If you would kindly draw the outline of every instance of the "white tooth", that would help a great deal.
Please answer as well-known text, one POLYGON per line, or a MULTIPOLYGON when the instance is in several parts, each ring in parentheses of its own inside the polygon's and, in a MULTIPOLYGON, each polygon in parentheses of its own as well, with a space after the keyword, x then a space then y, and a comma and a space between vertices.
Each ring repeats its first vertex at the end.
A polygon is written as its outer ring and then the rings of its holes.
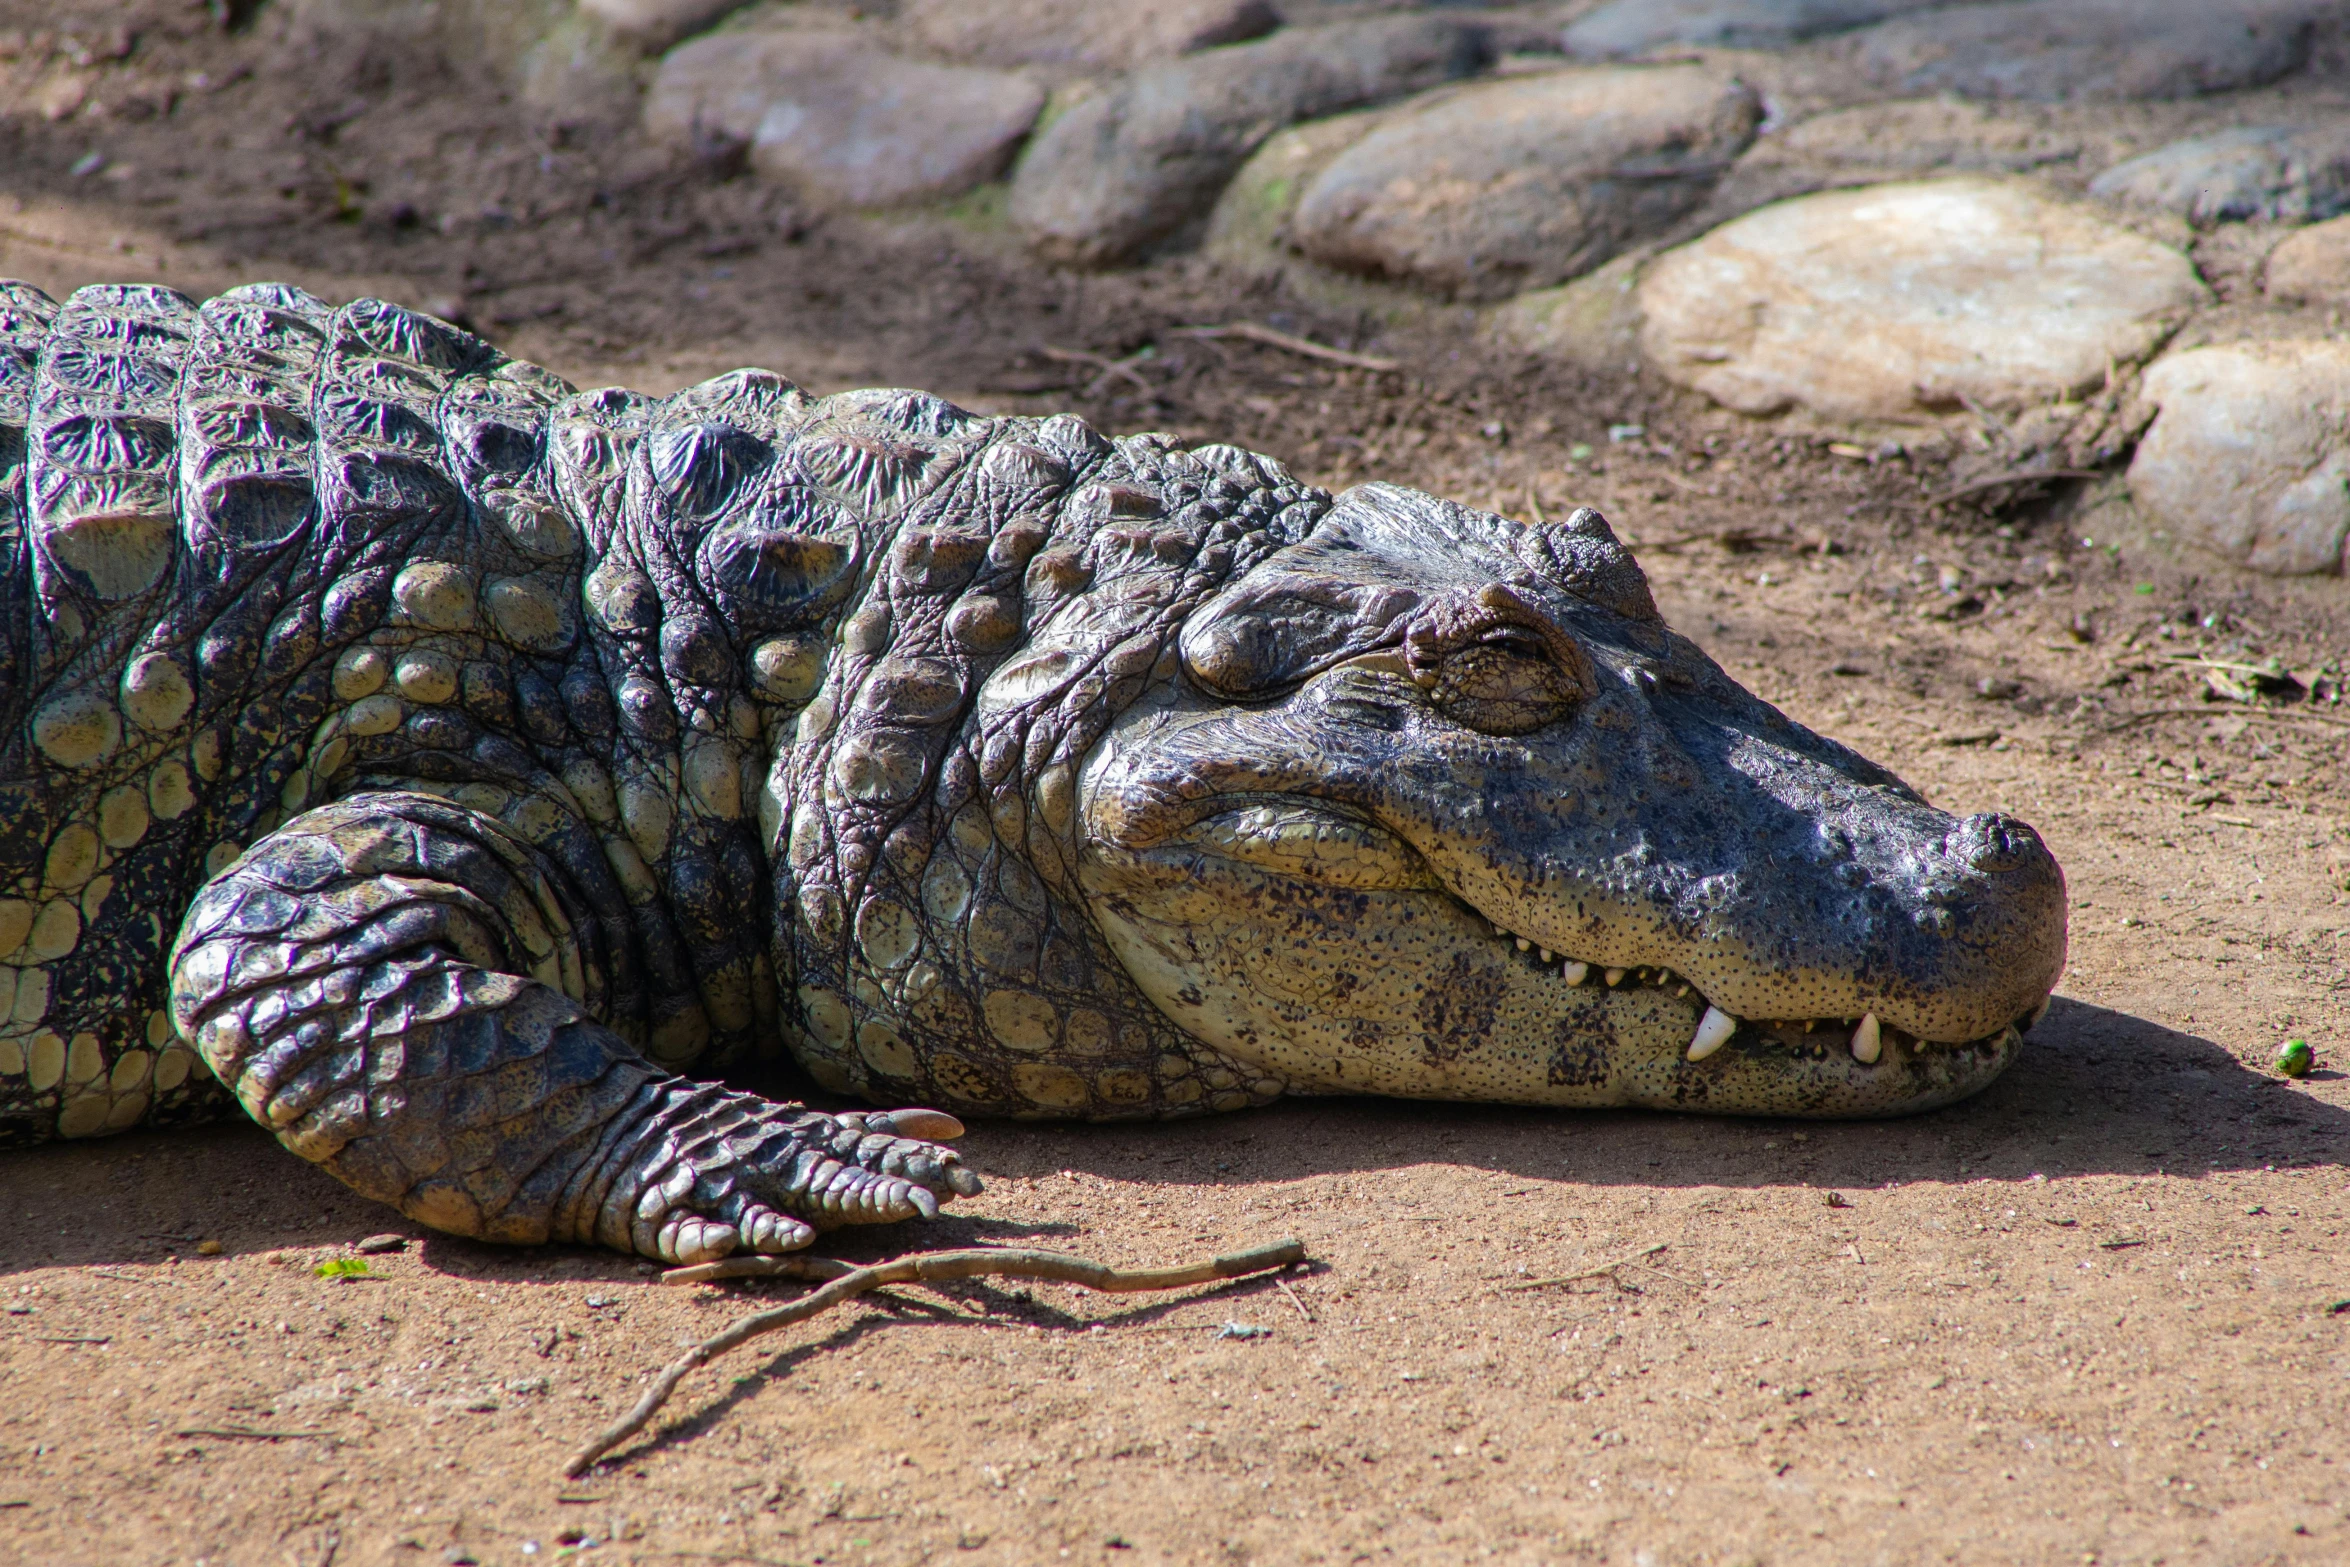
POLYGON ((1862 1064, 1874 1064, 1879 1060, 1882 1048, 1880 1022, 1874 1013, 1863 1016, 1851 1036, 1850 1045, 1852 1056, 1862 1064))
POLYGON ((1685 997, 1689 994, 1690 988, 1687 984, 1683 984, 1677 987, 1676 992, 1676 997, 1685 997))
POLYGON ((1709 1005, 1689 1045, 1686 1058, 1691 1062, 1701 1061, 1714 1053, 1733 1036, 1738 1026, 1737 1019, 1715 1007, 1709 1005))
POLYGON ((1609 968, 1604 971, 1603 977, 1605 984, 1610 987, 1614 987, 1620 984, 1626 972, 1623 968, 1609 968))
POLYGON ((1515 945, 1520 952, 1531 950, 1532 944, 1527 938, 1521 936, 1515 938, 1515 945))
POLYGON ((1802 1024, 1803 1032, 1807 1035, 1813 1031, 1816 1025, 1816 1020, 1812 1019, 1805 1019, 1802 1024))
POLYGON ((1540 961, 1546 966, 1554 961, 1554 955, 1548 948, 1538 949, 1540 961))
POLYGON ((1565 980, 1570 986, 1581 986, 1588 977, 1589 964, 1579 961, 1571 961, 1566 963, 1562 972, 1565 980))

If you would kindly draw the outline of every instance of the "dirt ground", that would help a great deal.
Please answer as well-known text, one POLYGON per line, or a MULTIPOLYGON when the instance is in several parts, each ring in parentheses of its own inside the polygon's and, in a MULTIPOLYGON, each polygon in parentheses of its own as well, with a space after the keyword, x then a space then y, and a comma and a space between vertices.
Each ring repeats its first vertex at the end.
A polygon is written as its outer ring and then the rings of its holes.
POLYGON ((1105 424, 1248 442, 1333 485, 1376 474, 1524 515, 1593 501, 1638 543, 1670 620, 1791 714, 1886 761, 1941 803, 2032 820, 2064 861, 2074 897, 2071 972, 2016 1067, 1976 1100, 1907 1122, 1810 1125, 1321 1100, 1169 1127, 974 1126, 965 1147, 990 1189, 933 1224, 828 1238, 844 1257, 977 1241, 1051 1245, 1120 1264, 1171 1262, 1295 1234, 1313 1260, 1284 1278, 1146 1299, 974 1286, 903 1289, 751 1348, 688 1380, 666 1423, 581 1483, 557 1470, 680 1347, 789 1286, 666 1287, 626 1258, 499 1250, 423 1235, 236 1125, 43 1149, 0 1160, 0 1556, 29 1563, 365 1564, 1361 1561, 2307 1563, 2350 1561, 2350 1306, 2345 861, 2344 585, 2243 576, 2147 536, 2112 479, 1929 504, 1976 473, 1783 437, 1638 383, 1580 382, 1491 357, 1447 314, 1378 335, 1188 261, 1087 281, 1025 267, 984 208, 910 220, 811 220, 725 164, 651 160, 605 128, 531 126, 486 79, 343 50, 290 58, 271 11, 233 37, 181 2, 95 8, 82 63, 34 48, 55 7, 0 0, 0 104, 86 76, 73 115, 0 114, 0 270, 58 291, 101 278, 160 278, 197 293, 262 276, 425 303, 574 378, 664 390, 739 363, 767 363, 820 390, 872 380, 926 386, 987 409, 1077 408, 1105 424), (1175 324, 1255 319, 1403 361, 1387 373, 1169 334, 1175 324), (416 1236, 354 1279, 314 1272, 384 1229, 416 1236), (2297 1084, 2265 1069, 2287 1034, 2315 1044, 2321 1069, 2297 1084), (1153 348, 1116 375, 1068 357, 1153 348))

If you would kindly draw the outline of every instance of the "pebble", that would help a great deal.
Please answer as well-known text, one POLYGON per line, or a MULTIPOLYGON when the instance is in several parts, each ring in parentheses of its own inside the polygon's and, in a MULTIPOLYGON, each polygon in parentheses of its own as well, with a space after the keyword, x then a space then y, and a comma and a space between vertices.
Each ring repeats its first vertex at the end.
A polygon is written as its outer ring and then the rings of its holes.
POLYGON ((1964 178, 1826 192, 1765 206, 1657 259, 1646 270, 1638 290, 1643 354, 1666 376, 1740 412, 1762 416, 1799 408, 1830 420, 1929 423, 1974 401, 1997 409, 2026 406, 2100 383, 2111 366, 2144 359, 2185 313, 2209 300, 2187 257, 2019 182, 1964 178))
POLYGON ((1879 84, 1909 93, 1949 92, 1982 98, 2131 100, 2172 99, 2261 85, 2299 69, 2308 58, 2313 22, 2324 0, 2023 0, 1936 8, 1878 24, 1858 35, 1860 70, 1879 84))
POLYGON ((365 1237, 356 1243, 356 1250, 364 1254, 378 1254, 404 1251, 409 1243, 409 1237, 395 1232, 384 1232, 365 1237))
POLYGON ((1613 0, 1569 24, 1561 35, 1567 53, 1583 59, 1623 58, 1668 45, 1756 49, 1775 48, 1813 37, 1851 29, 1936 5, 1943 0, 1613 0))
POLYGON ((1110 266, 1130 261, 1203 215, 1244 160, 1281 126, 1401 97, 1472 74, 1488 63, 1490 39, 1483 29, 1455 18, 1398 16, 1281 31, 1268 38, 1153 64, 1072 106, 1032 141, 1012 179, 1011 217, 1020 234, 1045 259, 1079 266, 1110 266))
POLYGON ((1132 0, 1109 6, 1094 0, 1025 0, 1019 5, 974 4, 971 0, 908 0, 896 14, 915 42, 951 59, 1000 67, 1066 67, 1115 72, 1132 70, 1149 62, 1261 37, 1278 27, 1281 19, 1268 0, 1132 0))
POLYGON ((2309 226, 2283 240, 2267 257, 2263 286, 2268 296, 2279 301, 2340 304, 2350 303, 2350 216, 2309 226))
POLYGON ((2200 227, 2243 221, 2308 223, 2350 211, 2350 128, 2301 129, 2289 126, 2251 126, 2180 140, 2110 168, 2090 183, 2090 192, 2098 197, 2171 212, 2200 227))
POLYGON ((1492 299, 1562 282, 1652 235, 1696 205, 1754 135, 1763 111, 1755 90, 1731 76, 1700 66, 1573 68, 1470 86, 1393 111, 1319 173, 1290 220, 1294 242, 1307 257, 1333 268, 1410 281, 1460 299, 1492 299))
POLYGON ((2266 573, 2293 574, 2338 571, 2350 525, 2350 342, 2311 340, 2204 347, 2166 356, 2147 370, 2141 396, 2159 411, 2138 446, 2127 476, 2135 503, 2179 538, 2266 573))

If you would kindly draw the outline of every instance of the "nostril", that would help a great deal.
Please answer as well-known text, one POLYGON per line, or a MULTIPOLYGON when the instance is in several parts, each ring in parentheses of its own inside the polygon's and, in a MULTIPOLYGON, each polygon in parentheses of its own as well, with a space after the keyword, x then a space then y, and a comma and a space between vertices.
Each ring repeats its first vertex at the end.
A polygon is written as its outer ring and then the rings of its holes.
POLYGON ((1948 839, 1948 851, 1977 870, 1989 873, 2014 870, 2046 856, 2046 850, 2036 832, 2023 822, 2000 813, 1986 813, 1966 818, 1948 839))

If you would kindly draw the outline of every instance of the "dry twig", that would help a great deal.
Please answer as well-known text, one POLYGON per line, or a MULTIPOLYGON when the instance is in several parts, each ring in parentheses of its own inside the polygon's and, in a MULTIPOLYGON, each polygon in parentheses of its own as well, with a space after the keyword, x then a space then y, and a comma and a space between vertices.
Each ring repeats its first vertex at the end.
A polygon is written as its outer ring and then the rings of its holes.
POLYGON ((1103 1292, 1153 1291, 1226 1280, 1281 1267, 1305 1258, 1304 1242, 1290 1239, 1190 1265, 1159 1269, 1120 1270, 1065 1254, 1023 1248, 983 1249, 926 1253, 843 1272, 792 1303, 745 1316, 694 1347, 664 1368, 632 1409, 574 1456, 562 1471, 569 1479, 584 1476, 603 1456, 645 1427, 686 1375, 725 1352, 758 1337, 815 1316, 840 1303, 889 1284, 989 1277, 1031 1278, 1072 1283, 1103 1292))
POLYGON ((1089 366, 1101 372, 1083 388, 1082 395, 1089 398, 1097 396, 1109 379, 1120 377, 1129 380, 1146 395, 1155 395, 1156 389, 1133 366, 1148 358, 1151 352, 1147 347, 1119 361, 1091 351, 1065 348, 1047 344, 1037 350, 1047 359, 1055 362, 1089 366))
POLYGON ((1302 1299, 1285 1280, 1277 1278, 1273 1282, 1306 1323, 1313 1324, 1315 1318, 1302 1299))
POLYGON ((1578 1272, 1513 1283, 1503 1286, 1504 1292, 1524 1291, 1610 1276, 1617 1270, 1666 1250, 1668 1243, 1654 1243, 1615 1261, 1578 1272))
POLYGON ((2350 728, 2350 720, 2319 713, 2242 704, 2237 706, 2187 707, 2164 707, 2145 710, 2101 727, 2103 733, 2117 733, 2168 717, 2227 718, 2264 719, 2293 722, 2311 722, 2333 727, 2350 728))
POLYGON ((2056 468, 2014 472, 1971 483, 1932 498, 1925 503, 1930 507, 1940 506, 2006 486, 2056 480, 2094 480, 2108 476, 2097 470, 2056 468))
POLYGON ((1400 368, 1399 361, 1330 347, 1252 321, 1238 321, 1219 325, 1178 327, 1170 330, 1167 335, 1207 340, 1238 338, 1281 349, 1305 357, 1373 371, 1393 371, 1400 368))

